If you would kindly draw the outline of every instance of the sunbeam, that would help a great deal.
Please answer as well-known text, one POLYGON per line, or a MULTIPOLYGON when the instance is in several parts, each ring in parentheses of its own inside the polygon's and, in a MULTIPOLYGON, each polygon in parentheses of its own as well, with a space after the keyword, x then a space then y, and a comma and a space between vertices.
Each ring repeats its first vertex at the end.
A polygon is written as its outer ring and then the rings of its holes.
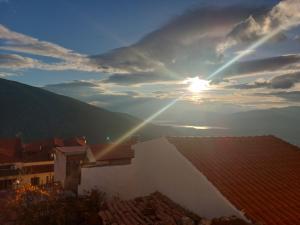
POLYGON ((138 131, 142 128, 147 124, 154 120, 155 118, 172 106, 186 94, 184 94, 173 100, 161 109, 146 119, 141 123, 136 126, 123 135, 118 139, 102 151, 96 156, 96 158, 100 158, 107 154, 107 153, 111 151, 117 146, 123 142, 138 131))

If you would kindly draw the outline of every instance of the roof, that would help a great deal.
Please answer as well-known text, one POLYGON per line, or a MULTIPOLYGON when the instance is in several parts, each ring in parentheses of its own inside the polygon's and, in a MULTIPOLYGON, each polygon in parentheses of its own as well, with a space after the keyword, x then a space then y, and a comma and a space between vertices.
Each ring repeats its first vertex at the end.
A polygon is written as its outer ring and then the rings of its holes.
POLYGON ((132 144, 130 141, 129 143, 125 143, 114 146, 113 145, 115 144, 111 143, 107 144, 102 144, 90 145, 90 148, 97 162, 98 161, 108 161, 115 160, 130 159, 134 158, 134 150, 131 148, 132 144), (106 149, 110 149, 111 147, 111 150, 106 153, 105 154, 106 149))
POLYGON ((0 139, 0 163, 7 163, 20 161, 20 156, 22 148, 21 144, 21 140, 18 138, 13 138, 9 139, 0 139))
POLYGON ((67 155, 80 154, 86 153, 87 147, 85 146, 66 146, 64 147, 56 147, 56 149, 63 153, 67 155))
POLYGON ((43 140, 39 140, 32 142, 24 144, 23 143, 23 147, 24 151, 29 152, 36 152, 42 150, 55 148, 54 147, 74 146, 84 146, 86 143, 85 137, 77 137, 65 139, 54 137, 56 138, 47 139, 43 140))
POLYGON ((63 139, 59 138, 55 138, 43 140, 39 140, 24 144, 23 145, 20 138, 0 139, 0 163, 28 162, 51 161, 53 160, 52 155, 54 147, 73 146, 84 146, 86 141, 85 142, 85 137, 73 137, 75 138, 63 139))
POLYGON ((125 201, 118 198, 106 202, 103 206, 99 213, 101 220, 103 225, 116 224, 128 225, 139 224, 143 225, 150 224, 161 224, 176 225, 178 221, 187 220, 200 221, 201 218, 189 212, 173 202, 165 196, 157 192, 147 196, 125 201))
POLYGON ((77 137, 69 138, 64 140, 64 145, 62 146, 82 146, 86 145, 86 139, 83 135, 82 137, 77 137))
MULTIPOLYGON (((242 220, 235 217, 231 217, 215 219, 212 220, 207 223, 201 223, 202 218, 195 214, 185 209, 179 205, 175 203, 167 197, 159 192, 156 192, 144 197, 140 197, 130 200, 123 200, 116 198, 110 201, 106 201, 103 206, 99 212, 100 219, 103 225, 112 225, 110 224, 119 225, 148 225, 152 224, 159 225, 166 225, 164 224, 173 225, 181 224, 185 225, 200 224, 223 225, 245 225, 249 224, 242 220)), ((205 220, 207 222, 209 221, 205 220)))
POLYGON ((273 136, 258 136, 254 137, 168 137, 169 142, 175 145, 178 151, 190 161, 234 206, 245 213, 246 217, 255 222, 266 225, 275 225, 279 224, 292 225, 299 224, 300 218, 300 150, 299 148, 273 136))

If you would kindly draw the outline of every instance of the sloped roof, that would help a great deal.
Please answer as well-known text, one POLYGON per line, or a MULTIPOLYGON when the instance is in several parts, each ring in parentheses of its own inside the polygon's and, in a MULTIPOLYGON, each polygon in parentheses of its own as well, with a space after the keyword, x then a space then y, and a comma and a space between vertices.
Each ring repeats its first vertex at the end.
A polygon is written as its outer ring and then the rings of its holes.
POLYGON ((98 161, 106 161, 113 160, 130 159, 134 158, 134 150, 131 148, 132 144, 131 142, 127 142, 129 143, 125 143, 114 146, 111 150, 104 153, 106 150, 112 146, 113 146, 113 143, 107 144, 101 144, 91 145, 89 146, 97 162, 98 161))
POLYGON ((22 144, 21 139, 17 138, 6 139, 0 138, 0 163, 28 162, 51 161, 53 160, 51 153, 53 153, 53 148, 56 147, 74 146, 80 147, 85 145, 85 137, 73 137, 75 138, 63 139, 59 138, 55 138, 43 140, 39 140, 24 144, 22 144))
POLYGON ((246 217, 255 222, 265 225, 276 225, 280 224, 289 225, 300 224, 300 150, 299 148, 273 136, 257 136, 255 137, 168 137, 169 142, 173 144, 181 154, 187 158, 232 204, 245 213, 246 217))
POLYGON ((85 155, 87 148, 87 146, 65 146, 63 147, 56 147, 56 149, 63 153, 67 155, 70 154, 82 154, 84 153, 85 155))
POLYGON ((10 139, 0 139, 0 163, 8 163, 20 161, 21 152, 22 148, 21 141, 19 138, 12 138, 10 139))
POLYGON ((185 219, 189 219, 195 221, 200 221, 201 218, 189 212, 173 202, 165 196, 157 192, 147 196, 138 198, 131 200, 124 201, 117 198, 114 199, 105 203, 99 213, 103 225, 117 224, 128 225, 139 224, 143 225, 150 224, 162 224, 175 225, 185 219))
POLYGON ((48 139, 44 140, 39 140, 32 142, 24 144, 23 143, 23 148, 25 152, 37 152, 41 150, 47 150, 51 149, 55 147, 74 146, 81 146, 85 145, 86 141, 85 142, 85 137, 77 137, 65 139, 55 137, 55 138, 48 139))
MULTIPOLYGON (((155 192, 147 196, 141 197, 136 198, 131 200, 123 200, 116 198, 110 201, 105 202, 102 208, 99 212, 100 219, 103 225, 153 225, 174 225, 183 224, 187 225, 198 224, 225 225, 250 225, 242 220, 235 217, 230 217, 214 219, 209 221, 209 223, 202 223, 202 218, 195 214, 185 209, 179 205, 175 203, 164 195, 159 192, 155 192)), ((209 220, 204 220, 207 222, 209 220)))

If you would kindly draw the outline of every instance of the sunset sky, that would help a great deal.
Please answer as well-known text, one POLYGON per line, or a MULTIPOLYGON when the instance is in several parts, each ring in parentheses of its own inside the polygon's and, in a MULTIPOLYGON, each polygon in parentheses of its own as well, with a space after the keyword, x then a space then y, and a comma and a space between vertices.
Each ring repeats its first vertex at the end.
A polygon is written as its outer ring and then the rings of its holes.
POLYGON ((283 1, 271 0, 247 1, 241 0, 215 1, 195 0, 111 1, 57 0, 46 1, 30 0, 0 0, 0 77, 47 89, 54 92, 74 97, 94 105, 118 111, 146 114, 161 108, 169 102, 181 96, 178 104, 184 107, 209 111, 237 111, 260 108, 282 107, 300 105, 300 0, 287 0, 283 1))

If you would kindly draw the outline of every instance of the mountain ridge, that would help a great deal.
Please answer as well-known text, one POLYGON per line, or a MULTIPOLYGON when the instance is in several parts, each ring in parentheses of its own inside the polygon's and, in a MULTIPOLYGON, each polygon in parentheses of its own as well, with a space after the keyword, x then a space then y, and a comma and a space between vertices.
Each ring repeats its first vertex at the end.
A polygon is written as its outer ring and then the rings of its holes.
MULTIPOLYGON (((0 118, 0 137, 13 137, 20 133, 24 141, 30 141, 36 139, 41 139, 50 138, 56 136, 61 137, 82 136, 86 136, 88 141, 94 143, 104 141, 108 137, 114 140, 134 127, 142 121, 124 113, 112 112, 80 101, 76 99, 50 92, 40 88, 4 79, 0 79, 0 101, 1 105, 0 118)), ((147 136, 151 137, 156 133, 167 131, 167 129, 162 129, 150 124, 142 129, 139 133, 146 137, 147 136)))

